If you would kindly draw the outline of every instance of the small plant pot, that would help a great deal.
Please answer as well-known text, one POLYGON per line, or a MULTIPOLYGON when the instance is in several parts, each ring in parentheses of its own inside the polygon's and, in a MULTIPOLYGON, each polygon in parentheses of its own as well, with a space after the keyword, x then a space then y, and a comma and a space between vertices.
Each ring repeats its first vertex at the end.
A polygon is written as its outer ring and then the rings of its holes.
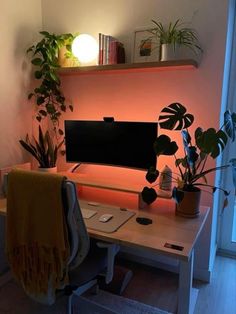
POLYGON ((201 191, 200 189, 196 189, 196 191, 182 191, 184 192, 184 196, 182 200, 177 204, 176 205, 176 215, 188 218, 195 218, 199 216, 200 211, 199 209, 200 205, 201 191))
POLYGON ((179 55, 178 51, 179 49, 178 47, 173 45, 174 44, 162 44, 161 47, 161 61, 166 61, 177 60, 179 59, 179 55))
POLYGON ((61 67, 78 67, 80 65, 78 59, 75 57, 71 57, 69 58, 65 56, 65 55, 67 51, 66 46, 63 46, 63 47, 59 49, 58 54, 58 62, 61 67))
POLYGON ((42 172, 53 173, 57 173, 57 166, 49 168, 44 168, 38 167, 38 171, 42 172))
POLYGON ((185 59, 192 58, 192 56, 193 58, 192 51, 185 47, 185 46, 177 44, 178 45, 168 44, 162 44, 161 47, 161 61, 169 61, 185 59))

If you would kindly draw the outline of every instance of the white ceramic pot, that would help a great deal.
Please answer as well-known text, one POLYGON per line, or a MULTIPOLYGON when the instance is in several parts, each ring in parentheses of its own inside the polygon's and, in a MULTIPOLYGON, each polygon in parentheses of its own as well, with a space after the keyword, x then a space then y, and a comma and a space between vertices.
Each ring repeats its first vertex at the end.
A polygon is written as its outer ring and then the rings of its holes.
POLYGON ((50 173, 57 173, 57 166, 49 168, 44 168, 38 167, 38 171, 50 173))
POLYGON ((180 47, 177 45, 174 46, 173 44, 162 44, 161 47, 161 61, 167 61, 176 60, 180 59, 180 47))

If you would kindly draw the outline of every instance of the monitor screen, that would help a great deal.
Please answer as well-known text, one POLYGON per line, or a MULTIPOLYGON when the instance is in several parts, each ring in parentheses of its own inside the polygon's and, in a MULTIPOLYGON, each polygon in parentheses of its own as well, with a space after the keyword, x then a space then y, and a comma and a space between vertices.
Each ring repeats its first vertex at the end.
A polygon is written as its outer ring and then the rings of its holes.
POLYGON ((73 120, 65 120, 65 132, 66 158, 67 162, 87 163, 119 166, 142 169, 147 169, 151 166, 156 166, 156 156, 153 147, 154 142, 157 136, 157 123, 145 122, 116 122, 73 120))

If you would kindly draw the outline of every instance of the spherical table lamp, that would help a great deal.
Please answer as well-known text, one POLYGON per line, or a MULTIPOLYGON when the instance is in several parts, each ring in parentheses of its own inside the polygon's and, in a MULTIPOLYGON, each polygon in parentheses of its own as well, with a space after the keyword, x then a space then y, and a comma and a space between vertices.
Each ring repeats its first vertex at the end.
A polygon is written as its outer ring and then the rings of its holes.
POLYGON ((98 60, 98 44, 95 38, 90 35, 86 34, 81 34, 75 38, 72 44, 72 53, 78 58, 79 62, 83 65, 93 65, 97 64, 98 60))

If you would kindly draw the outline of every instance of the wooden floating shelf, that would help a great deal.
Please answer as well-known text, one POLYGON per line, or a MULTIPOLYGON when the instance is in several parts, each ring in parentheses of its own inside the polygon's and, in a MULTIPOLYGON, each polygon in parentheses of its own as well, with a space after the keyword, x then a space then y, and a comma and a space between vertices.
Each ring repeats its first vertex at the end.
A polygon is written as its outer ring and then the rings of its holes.
POLYGON ((179 70, 184 69, 182 70, 198 68, 198 64, 195 60, 191 59, 187 59, 185 60, 163 61, 156 62, 134 63, 130 63, 107 65, 84 66, 78 67, 65 67, 59 69, 59 74, 64 76, 65 75, 73 75, 94 74, 108 73, 131 72, 149 72, 153 71, 154 72, 164 70, 179 70))

